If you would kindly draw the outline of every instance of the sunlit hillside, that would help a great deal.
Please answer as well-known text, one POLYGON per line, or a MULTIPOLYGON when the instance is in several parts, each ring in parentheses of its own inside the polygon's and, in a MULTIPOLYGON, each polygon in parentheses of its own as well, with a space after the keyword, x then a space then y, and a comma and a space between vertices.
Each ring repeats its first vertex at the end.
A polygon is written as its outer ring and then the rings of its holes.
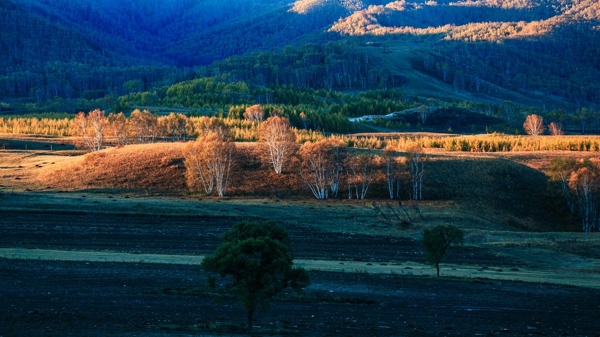
MULTIPOLYGON (((281 86, 348 91, 354 93, 367 90, 392 88, 411 95, 448 101, 470 101, 500 104, 505 101, 545 109, 562 109, 568 112, 583 108, 593 109, 600 101, 600 34, 598 28, 600 5, 592 0, 437 1, 337 0, 266 0, 247 2, 182 0, 145 3, 138 1, 122 2, 116 7, 112 1, 25 0, 21 1, 3 0, 0 4, 0 33, 5 41, 0 48, 5 57, 0 59, 0 111, 73 112, 97 108, 118 110, 117 100, 124 95, 141 92, 162 94, 168 85, 195 78, 216 76, 225 82, 245 81, 264 89, 281 86)), ((251 93, 256 98, 265 92, 258 90, 251 93)))

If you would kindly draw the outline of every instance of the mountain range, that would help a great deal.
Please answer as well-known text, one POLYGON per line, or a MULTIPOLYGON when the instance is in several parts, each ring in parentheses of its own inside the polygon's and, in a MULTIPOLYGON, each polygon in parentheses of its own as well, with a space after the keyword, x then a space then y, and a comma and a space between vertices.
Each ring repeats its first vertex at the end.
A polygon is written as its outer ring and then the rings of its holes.
POLYGON ((133 91, 144 91, 198 77, 220 75, 224 81, 243 81, 261 86, 290 85, 348 91, 396 88, 408 94, 445 100, 465 100, 500 103, 507 100, 543 108, 568 108, 594 107, 600 100, 600 5, 594 0, 460 0, 453 1, 269 0, 236 1, 232 0, 0 0, 0 96, 5 105, 12 101, 43 102, 59 97, 65 99, 97 99, 108 96, 118 97, 133 91), (308 79, 291 81, 292 77, 308 79), (270 70, 257 71, 256 67, 270 70))

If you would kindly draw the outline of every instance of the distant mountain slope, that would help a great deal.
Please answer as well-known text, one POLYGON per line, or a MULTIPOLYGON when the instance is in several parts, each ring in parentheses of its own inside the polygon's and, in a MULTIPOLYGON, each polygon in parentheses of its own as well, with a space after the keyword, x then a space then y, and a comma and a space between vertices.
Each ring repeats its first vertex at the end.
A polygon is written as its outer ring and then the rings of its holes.
POLYGON ((0 0, 0 95, 24 97, 34 101, 47 101, 56 97, 96 99, 108 97, 107 102, 114 102, 116 97, 131 92, 144 91, 199 76, 225 75, 227 81, 245 80, 261 86, 283 85, 348 90, 401 87, 405 93, 449 100, 468 100, 500 102, 507 100, 544 107, 590 107, 600 103, 600 5, 597 0, 416 0, 412 1, 366 0, 143 0, 0 0), (288 44, 300 52, 285 52, 288 44))
MULTIPOLYGON (((24 0, 20 3, 23 8, 44 18, 48 18, 88 37, 105 48, 126 55, 138 58, 148 58, 167 63, 175 62, 162 54, 170 48, 172 43, 187 40, 189 35, 245 18, 251 18, 274 9, 282 7, 286 4, 278 0, 243 1, 225 0, 206 0, 202 1, 186 0, 162 1, 153 0, 145 1, 79 0, 24 0)), ((188 45, 190 49, 202 44, 201 40, 197 45, 188 45)))
POLYGON ((551 99, 561 97, 580 107, 600 103, 600 17, 600 3, 594 0, 516 0, 510 1, 482 0, 478 1, 418 1, 414 2, 398 1, 357 11, 335 23, 329 30, 345 36, 359 36, 388 41, 389 46, 396 44, 389 39, 409 41, 417 45, 430 47, 430 51, 421 58, 415 58, 414 69, 434 77, 454 87, 455 92, 464 91, 478 93, 496 91, 500 88, 529 96, 551 99))

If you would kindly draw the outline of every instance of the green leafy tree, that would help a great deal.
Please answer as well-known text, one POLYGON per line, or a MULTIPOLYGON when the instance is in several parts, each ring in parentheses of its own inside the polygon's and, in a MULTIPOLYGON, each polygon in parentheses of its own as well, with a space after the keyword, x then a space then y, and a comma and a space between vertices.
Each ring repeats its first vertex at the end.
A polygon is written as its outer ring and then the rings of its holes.
POLYGON ((425 259, 427 263, 435 267, 437 271, 437 276, 439 277, 440 270, 439 266, 449 246, 454 243, 462 245, 464 237, 463 231, 455 226, 450 225, 446 226, 438 225, 432 229, 424 231, 423 239, 423 243, 425 251, 425 259))
POLYGON ((289 245, 290 241, 288 233, 284 227, 270 221, 262 223, 240 222, 222 236, 223 242, 214 254, 207 256, 202 263, 203 269, 210 273, 209 284, 213 289, 217 287, 215 275, 226 281, 225 289, 233 291, 247 311, 248 330, 251 330, 253 314, 257 309, 268 310, 271 298, 288 287, 298 291, 310 284, 309 274, 302 268, 293 266, 293 256, 289 245))

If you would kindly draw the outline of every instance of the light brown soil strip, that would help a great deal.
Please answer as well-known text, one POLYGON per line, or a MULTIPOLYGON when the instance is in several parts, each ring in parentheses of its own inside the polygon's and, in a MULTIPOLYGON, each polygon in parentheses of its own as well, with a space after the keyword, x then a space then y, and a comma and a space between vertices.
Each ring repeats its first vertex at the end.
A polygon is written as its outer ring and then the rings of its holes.
MULTIPOLYGON (((542 270, 513 269, 509 270, 492 267, 482 269, 472 266, 444 264, 442 268, 441 276, 471 279, 485 279, 503 281, 514 281, 575 286, 587 288, 600 288, 600 274, 591 272, 556 271, 542 270)), ((141 254, 79 251, 69 251, 11 248, 0 248, 0 258, 11 259, 63 261, 98 262, 147 263, 200 265, 204 256, 141 254)), ((427 265, 411 262, 396 264, 377 262, 372 263, 355 261, 308 260, 295 260, 295 265, 303 267, 309 270, 335 272, 384 274, 431 277, 435 275, 434 269, 427 265)))

